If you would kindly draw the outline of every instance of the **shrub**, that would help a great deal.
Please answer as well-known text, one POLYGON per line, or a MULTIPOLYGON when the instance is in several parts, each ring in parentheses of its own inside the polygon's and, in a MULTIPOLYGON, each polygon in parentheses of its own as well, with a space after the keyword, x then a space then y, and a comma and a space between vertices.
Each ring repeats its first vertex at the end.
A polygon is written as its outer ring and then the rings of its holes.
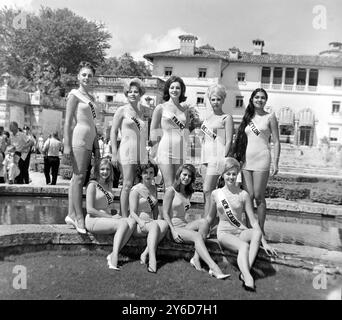
POLYGON ((59 175, 64 179, 69 179, 69 181, 72 177, 73 172, 72 167, 68 166, 61 166, 59 170, 59 175))
POLYGON ((298 176, 300 177, 296 177, 295 181, 297 182, 312 183, 318 183, 319 181, 320 180, 316 177, 308 177, 298 176))
POLYGON ((342 205, 342 194, 336 190, 323 190, 318 188, 311 190, 310 197, 310 199, 315 202, 317 202, 329 204, 342 205))

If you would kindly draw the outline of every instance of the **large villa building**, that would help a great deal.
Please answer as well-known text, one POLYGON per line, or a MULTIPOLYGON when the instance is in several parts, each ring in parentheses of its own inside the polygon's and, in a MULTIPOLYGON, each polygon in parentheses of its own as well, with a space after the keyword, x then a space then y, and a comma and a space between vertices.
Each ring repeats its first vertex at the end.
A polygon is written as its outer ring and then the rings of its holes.
MULTIPOLYGON (((179 48, 173 50, 146 54, 145 58, 153 64, 153 77, 143 79, 147 90, 142 102, 150 107, 152 115, 153 107, 162 102, 163 88, 166 79, 171 75, 178 75, 183 78, 187 87, 187 103, 198 108, 201 117, 204 118, 210 114, 211 109, 205 93, 211 84, 220 83, 226 87, 228 93, 224 106, 224 111, 232 114, 236 128, 240 123, 252 91, 259 86, 267 90, 269 97, 266 108, 270 111, 274 111, 278 117, 282 143, 301 146, 319 146, 322 140, 334 147, 342 144, 342 43, 336 42, 330 43, 330 49, 315 55, 304 55, 274 54, 265 52, 265 44, 263 40, 254 40, 250 51, 246 52, 234 47, 225 51, 217 50, 209 45, 196 47, 197 37, 192 35, 181 35, 179 48)), ((10 75, 4 74, 0 86, 0 125, 8 129, 9 121, 17 121, 20 126, 29 125, 37 136, 40 132, 46 136, 56 129, 62 134, 65 115, 65 98, 58 101, 42 95, 38 92, 28 93, 12 89, 7 85, 10 75)), ((97 76, 92 90, 101 109, 101 115, 98 121, 99 131, 108 137, 113 115, 118 107, 127 102, 123 92, 124 82, 130 79, 110 76, 97 76)))
POLYGON ((182 77, 187 87, 187 102, 197 106, 202 118, 206 117, 211 111, 206 95, 207 90, 210 85, 217 83, 223 84, 227 89, 228 94, 223 108, 225 112, 232 114, 235 127, 240 123, 251 94, 254 89, 260 87, 266 89, 269 97, 266 108, 276 113, 280 126, 281 142, 298 145, 317 146, 321 140, 329 141, 330 145, 342 144, 342 43, 336 42, 330 43, 330 49, 314 55, 302 55, 274 54, 265 52, 265 42, 261 40, 254 40, 250 51, 246 52, 234 47, 227 50, 217 50, 209 45, 196 47, 197 36, 183 34, 180 38, 180 47, 173 50, 146 54, 144 57, 153 64, 153 76, 165 80, 173 74, 182 77))

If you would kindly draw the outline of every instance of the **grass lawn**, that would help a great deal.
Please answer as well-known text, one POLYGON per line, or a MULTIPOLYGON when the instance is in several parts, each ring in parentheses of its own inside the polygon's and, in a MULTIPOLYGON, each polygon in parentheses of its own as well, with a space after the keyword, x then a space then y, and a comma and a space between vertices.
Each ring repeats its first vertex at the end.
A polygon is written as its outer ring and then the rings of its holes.
POLYGON ((251 293, 244 291, 238 278, 238 271, 231 265, 224 267, 224 271, 231 274, 230 279, 222 281, 210 277, 207 272, 200 272, 191 267, 188 261, 180 260, 160 261, 158 273, 154 274, 148 273, 145 266, 140 265, 138 260, 131 260, 126 257, 121 272, 109 270, 106 265, 106 255, 109 253, 102 250, 91 251, 85 250, 79 251, 46 251, 9 256, 0 264, 0 299, 103 299, 152 300, 172 299, 177 300, 195 300, 202 299, 207 300, 246 299, 285 300, 289 299, 300 300, 325 299, 330 292, 342 283, 340 278, 333 276, 328 277, 327 289, 317 290, 313 288, 313 280, 316 275, 308 271, 281 266, 272 267, 265 272, 258 270, 256 278, 257 293, 251 293), (17 265, 25 266, 27 271, 27 289, 17 290, 13 288, 13 280, 16 275, 12 269, 17 265))

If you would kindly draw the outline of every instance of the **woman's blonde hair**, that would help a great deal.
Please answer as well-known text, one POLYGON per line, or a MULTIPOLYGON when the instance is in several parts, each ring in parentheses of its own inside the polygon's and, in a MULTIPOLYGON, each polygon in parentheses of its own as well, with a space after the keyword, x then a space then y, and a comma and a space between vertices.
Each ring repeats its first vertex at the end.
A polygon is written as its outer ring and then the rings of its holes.
POLYGON ((221 188, 225 185, 223 176, 225 173, 233 168, 236 168, 239 173, 241 169, 240 163, 236 160, 237 159, 230 157, 226 157, 228 158, 225 158, 223 163, 222 166, 222 171, 221 169, 222 174, 219 177, 217 181, 217 188, 221 188))
POLYGON ((226 89, 223 85, 219 84, 216 84, 209 87, 207 94, 207 95, 210 101, 211 96, 214 94, 221 98, 223 100, 225 100, 227 93, 226 94, 226 89))
POLYGON ((108 158, 103 158, 99 160, 98 170, 95 172, 94 170, 94 176, 97 182, 99 180, 100 176, 100 168, 105 165, 108 165, 110 169, 110 174, 107 178, 105 182, 111 184, 113 184, 114 178, 114 173, 112 164, 110 159, 108 158))

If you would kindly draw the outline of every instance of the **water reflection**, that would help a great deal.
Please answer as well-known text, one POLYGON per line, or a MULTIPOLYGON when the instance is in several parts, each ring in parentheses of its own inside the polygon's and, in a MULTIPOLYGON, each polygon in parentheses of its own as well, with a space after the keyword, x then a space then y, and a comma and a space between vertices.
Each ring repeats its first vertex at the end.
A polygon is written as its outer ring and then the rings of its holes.
MULTIPOLYGON (((274 242, 281 242, 300 245, 304 245, 334 250, 342 251, 342 225, 341 220, 321 217, 316 217, 287 213, 281 216, 279 212, 274 211, 268 215, 265 225, 265 229, 268 239, 274 242)), ((64 224, 64 219, 67 214, 68 206, 68 202, 67 198, 36 197, 15 197, 0 197, 0 224, 4 225, 17 224, 64 224)), ((195 205, 187 212, 186 220, 190 221, 203 217, 203 205, 195 205)), ((119 211, 119 203, 115 203, 115 209, 119 211)), ((86 207, 84 202, 83 207, 86 207)))

